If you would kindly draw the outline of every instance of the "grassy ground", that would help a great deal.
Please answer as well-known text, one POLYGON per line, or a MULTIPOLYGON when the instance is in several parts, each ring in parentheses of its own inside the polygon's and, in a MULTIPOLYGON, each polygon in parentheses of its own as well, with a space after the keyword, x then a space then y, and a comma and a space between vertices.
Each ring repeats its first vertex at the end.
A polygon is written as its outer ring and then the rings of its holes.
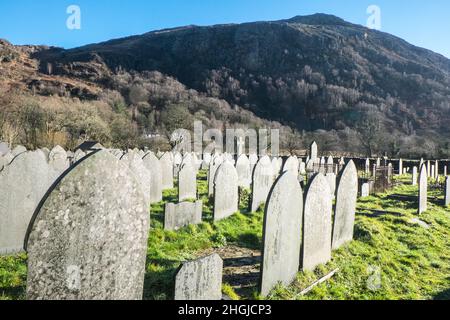
MULTIPOLYGON (((450 254, 448 250, 450 246, 450 209, 442 206, 442 191, 430 188, 429 193, 429 210, 418 218, 430 227, 427 229, 414 222, 417 205, 417 187, 408 186, 410 177, 405 176, 398 179, 399 185, 387 193, 359 200, 355 228, 355 240, 345 247, 333 252, 333 260, 326 265, 318 267, 315 272, 299 273, 296 281, 288 288, 277 287, 268 298, 273 299, 450 299, 450 254), (338 268, 340 270, 327 282, 316 287, 305 296, 300 296, 300 292, 322 276, 338 268)), ((182 262, 197 257, 201 252, 230 245, 252 249, 261 249, 263 210, 253 213, 248 213, 248 190, 242 193, 241 198, 240 213, 216 224, 212 223, 212 204, 207 195, 207 185, 205 171, 199 174, 198 190, 204 205, 204 223, 196 226, 190 226, 176 232, 163 231, 164 203, 168 201, 176 202, 177 194, 176 189, 165 191, 163 202, 152 206, 151 212, 152 226, 149 239, 144 294, 144 299, 172 299, 175 272, 182 262)), ((26 254, 0 258, 0 299, 23 299, 26 280, 26 254)), ((239 297, 230 285, 224 283, 224 292, 236 299, 257 299, 256 282, 253 292, 239 297)))

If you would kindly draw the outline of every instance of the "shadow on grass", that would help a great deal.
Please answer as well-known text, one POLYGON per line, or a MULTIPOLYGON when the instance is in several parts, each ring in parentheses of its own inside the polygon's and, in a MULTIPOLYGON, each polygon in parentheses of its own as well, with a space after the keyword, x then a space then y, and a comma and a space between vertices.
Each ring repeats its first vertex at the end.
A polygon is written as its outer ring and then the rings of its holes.
POLYGON ((147 267, 144 282, 144 300, 173 300, 174 298, 175 277, 181 263, 177 261, 160 259, 154 260, 147 259, 147 267))

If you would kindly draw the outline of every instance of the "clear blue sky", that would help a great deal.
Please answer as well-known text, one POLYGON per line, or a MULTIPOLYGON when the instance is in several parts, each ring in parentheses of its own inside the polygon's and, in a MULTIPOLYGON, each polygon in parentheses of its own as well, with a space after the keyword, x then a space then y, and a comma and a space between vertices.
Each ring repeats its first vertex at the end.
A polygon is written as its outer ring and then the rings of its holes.
POLYGON ((190 24, 203 25, 226 23, 235 23, 289 18, 296 15, 305 15, 319 12, 333 14, 351 22, 365 25, 368 17, 366 11, 368 6, 373 4, 379 6, 381 10, 382 31, 394 34, 416 45, 427 48, 450 57, 450 1, 444 0, 274 0, 118 0, 0 0, 0 38, 5 38, 15 44, 45 44, 68 48, 130 35, 140 34, 153 30, 190 24), (81 30, 69 30, 66 26, 66 21, 69 16, 66 12, 67 7, 72 4, 81 7, 81 30))

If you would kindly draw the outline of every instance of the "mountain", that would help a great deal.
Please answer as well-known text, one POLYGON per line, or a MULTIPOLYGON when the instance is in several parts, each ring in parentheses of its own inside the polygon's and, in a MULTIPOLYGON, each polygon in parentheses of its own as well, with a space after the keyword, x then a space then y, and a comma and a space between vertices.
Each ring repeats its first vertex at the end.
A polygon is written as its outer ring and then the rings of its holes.
POLYGON ((428 149, 448 148, 450 138, 450 60, 434 52, 414 46, 395 36, 356 25, 330 15, 318 14, 309 16, 299 16, 286 20, 210 26, 206 27, 192 26, 162 30, 68 50, 53 47, 34 51, 31 56, 39 62, 39 72, 90 83, 107 88, 113 86, 112 77, 119 72, 144 73, 150 71, 157 71, 208 97, 226 101, 231 106, 239 106, 253 113, 259 118, 282 123, 300 131, 313 132, 318 130, 332 132, 366 131, 381 136, 386 133, 405 144, 404 150, 428 140, 435 146, 428 149), (367 123, 378 123, 375 129, 367 130, 367 123))

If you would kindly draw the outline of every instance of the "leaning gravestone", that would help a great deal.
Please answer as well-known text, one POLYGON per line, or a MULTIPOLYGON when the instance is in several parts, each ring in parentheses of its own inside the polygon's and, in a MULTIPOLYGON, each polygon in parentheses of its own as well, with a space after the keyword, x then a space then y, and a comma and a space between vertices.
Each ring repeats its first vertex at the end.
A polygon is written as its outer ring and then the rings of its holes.
POLYGON ((188 162, 182 166, 179 172, 178 181, 178 196, 179 202, 190 199, 197 199, 196 171, 190 162, 188 162))
POLYGON ((222 284, 223 262, 218 254, 212 254, 212 255, 196 260, 184 263, 176 275, 175 284, 175 300, 222 300, 222 284))
POLYGON ((50 152, 48 156, 49 162, 49 163, 56 171, 61 173, 61 174, 68 169, 70 165, 70 161, 65 150, 60 146, 55 146, 50 152))
POLYGON ((251 177, 250 164, 248 157, 245 155, 240 155, 236 163, 236 168, 238 175, 239 182, 238 183, 239 187, 246 189, 250 188, 251 181, 251 177))
POLYGON ((171 203, 166 203, 165 209, 164 222, 164 230, 177 230, 188 225, 193 224, 200 224, 202 221, 202 202, 203 201, 199 200, 194 203, 188 202, 182 202, 177 204, 171 203))
POLYGON ((149 216, 146 201, 140 186, 125 164, 106 151, 102 150, 94 153, 78 164, 59 181, 51 192, 43 200, 31 228, 27 244, 28 258, 27 298, 31 300, 121 300, 142 299, 149 225, 149 216))
POLYGON ((143 158, 143 162, 145 166, 150 173, 151 178, 150 189, 150 204, 157 203, 162 201, 162 192, 163 188, 162 183, 162 167, 157 157, 153 153, 149 153, 143 158))
POLYGON ((26 232, 34 212, 43 196, 58 177, 59 173, 53 170, 48 163, 44 153, 39 150, 32 152, 26 152, 19 155, 0 172, 0 254, 7 254, 22 251, 26 232))
POLYGON ((218 221, 226 218, 238 211, 238 204, 239 200, 238 193, 238 176, 235 168, 230 162, 226 161, 220 165, 215 175, 214 182, 214 207, 213 211, 214 217, 214 221, 218 221))
POLYGON ((263 249, 261 269, 261 278, 260 285, 261 295, 267 296, 272 289, 280 282, 284 285, 288 285, 294 280, 299 269, 300 253, 302 236, 301 233, 302 228, 303 196, 301 187, 297 179, 291 172, 287 171, 282 174, 273 187, 270 193, 265 209, 263 236, 263 249))
POLYGON ((164 155, 160 158, 161 171, 162 175, 162 189, 164 190, 171 189, 174 187, 173 180, 173 167, 174 167, 171 153, 167 153, 162 154, 164 155))
POLYGON ((444 205, 446 206, 450 205, 450 176, 448 176, 446 177, 445 186, 445 194, 444 205))
POLYGON ((312 180, 307 190, 305 198, 304 211, 303 248, 302 264, 303 270, 313 271, 317 265, 327 263, 331 258, 331 242, 332 224, 331 220, 332 212, 332 201, 327 181, 323 175, 319 172, 312 180))
POLYGON ((425 164, 423 164, 420 170, 419 179, 419 192, 418 199, 419 205, 418 210, 418 214, 420 214, 426 211, 427 209, 427 193, 428 187, 427 185, 428 181, 427 168, 425 164))
POLYGON ((356 167, 353 161, 351 159, 340 175, 336 195, 336 202, 333 229, 332 249, 337 249, 346 243, 353 240, 356 205, 358 190, 358 176, 356 167))
POLYGON ((259 160, 254 169, 253 175, 252 188, 252 192, 251 211, 254 212, 263 204, 266 202, 268 195, 273 184, 275 178, 273 172, 273 170, 269 156, 264 156, 259 160))
POLYGON ((145 196, 147 205, 151 204, 150 203, 151 187, 151 175, 145 166, 143 161, 140 156, 136 151, 131 150, 127 153, 123 155, 120 161, 124 163, 129 169, 138 183, 144 196, 145 196))

